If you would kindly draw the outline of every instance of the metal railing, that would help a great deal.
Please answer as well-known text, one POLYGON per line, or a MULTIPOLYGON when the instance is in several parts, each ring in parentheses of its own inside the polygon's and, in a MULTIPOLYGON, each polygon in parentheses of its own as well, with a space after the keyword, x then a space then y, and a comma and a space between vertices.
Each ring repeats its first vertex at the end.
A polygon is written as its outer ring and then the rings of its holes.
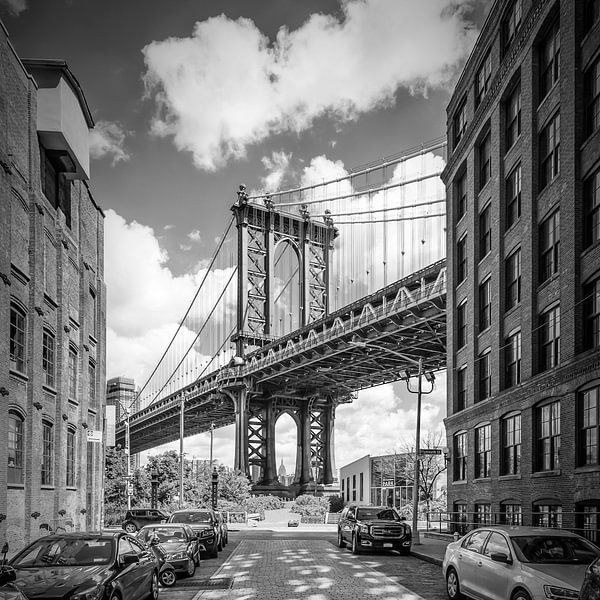
POLYGON ((513 525, 543 527, 567 530, 580 535, 600 546, 600 513, 588 513, 579 511, 543 512, 512 513, 500 512, 481 513, 477 512, 447 512, 431 511, 426 514, 426 531, 452 534, 457 533, 461 536, 474 529, 488 525, 513 525))

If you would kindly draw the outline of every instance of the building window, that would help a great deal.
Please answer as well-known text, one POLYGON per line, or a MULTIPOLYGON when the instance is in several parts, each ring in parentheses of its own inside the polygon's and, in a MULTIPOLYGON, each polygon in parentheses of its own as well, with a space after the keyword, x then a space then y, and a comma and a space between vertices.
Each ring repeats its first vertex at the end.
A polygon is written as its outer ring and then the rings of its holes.
POLYGON ((459 481, 466 480, 467 476, 467 432, 456 433, 454 437, 454 481, 459 481))
POLYGON ((359 500, 363 502, 364 496, 364 474, 361 472, 359 476, 359 500))
POLYGON ((600 59, 597 59, 589 69, 585 72, 585 92, 586 120, 586 132, 588 136, 598 129, 600 125, 600 59))
POLYGON ((520 504, 502 504, 501 506, 502 522, 503 524, 515 526, 519 526, 523 524, 522 517, 522 508, 520 504))
POLYGON ((10 368, 21 373, 25 373, 25 342, 26 320, 25 313, 20 309, 11 304, 10 311, 10 368))
POLYGON ((64 215, 67 227, 71 228, 71 182, 66 178, 65 173, 74 170, 74 166, 70 160, 65 155, 55 151, 48 150, 40 145, 40 169, 42 190, 46 198, 51 204, 56 209, 60 208, 64 215))
POLYGON ((459 411, 466 409, 467 397, 467 366, 460 367, 457 372, 457 397, 456 410, 459 411))
POLYGON ((585 323, 584 327, 585 345, 586 349, 595 348, 600 347, 600 277, 584 287, 584 315, 585 323))
POLYGON ((505 52, 506 52, 514 40, 521 23, 522 13, 521 0, 515 0, 510 7, 506 14, 502 24, 503 42, 505 52))
POLYGON ((356 501, 356 475, 355 473, 352 477, 352 500, 355 501, 356 501))
POLYGON ((8 419, 8 461, 7 482, 10 484, 24 484, 24 423, 21 416, 13 412, 9 412, 8 419))
POLYGON ((96 368, 94 363, 90 360, 88 368, 89 382, 89 396, 90 404, 94 404, 96 400, 96 368))
POLYGON ((521 90, 520 85, 517 85, 508 98, 506 104, 506 148, 507 150, 511 148, 521 134, 521 90))
POLYGON ((533 507, 533 511, 532 518, 534 527, 562 528, 562 506, 554 504, 541 504, 533 507))
POLYGON ((521 250, 519 248, 506 259, 505 266, 505 272, 506 286, 505 290, 506 296, 506 310, 509 310, 520 303, 521 297, 521 250))
POLYGON ((586 180, 584 188, 584 220, 585 242, 586 247, 587 247, 600 241, 600 170, 599 170, 586 180))
POLYGON ((515 475, 520 473, 521 447, 521 414, 507 416, 501 420, 502 449, 501 475, 515 475))
POLYGON ((466 301, 457 306, 457 350, 465 346, 467 339, 467 320, 466 309, 467 305, 466 301))
POLYGON ((557 366, 560 362, 560 307, 557 306, 540 315, 539 326, 540 352, 540 372, 557 366))
POLYGON ((72 429, 68 429, 67 432, 66 463, 66 487, 75 487, 75 431, 72 429))
POLYGON ((517 385, 521 383, 521 332, 519 331, 506 338, 505 347, 505 387, 508 388, 517 385))
POLYGON ((559 268, 560 244, 560 212, 557 210, 542 222, 539 229, 539 248, 540 256, 539 269, 540 283, 542 283, 558 272, 559 268))
POLYGON ((556 22, 540 45, 540 92, 539 96, 541 101, 548 93, 555 83, 559 80, 560 74, 560 32, 559 23, 556 22))
POLYGON ((478 401, 482 401, 485 400, 491 396, 491 372, 490 349, 486 349, 479 355, 478 360, 479 384, 479 392, 478 401))
POLYGON ((475 461, 475 478, 490 478, 491 458, 491 426, 488 424, 475 429, 475 444, 476 448, 475 461))
POLYGON ((480 525, 491 525, 491 505, 486 503, 482 503, 480 504, 475 504, 475 524, 480 525))
POLYGON ((457 532, 461 535, 466 534, 469 525, 468 521, 467 504, 460 502, 454 504, 454 523, 452 523, 452 530, 457 532))
POLYGON ((457 147, 463 137, 466 130, 467 124, 466 101, 466 97, 461 103, 454 116, 453 121, 453 148, 457 147))
POLYGON ((491 135, 489 131, 479 146, 479 189, 481 190, 491 178, 491 135))
POLYGON ((600 385, 582 391, 578 395, 579 451, 579 466, 594 465, 600 464, 599 440, 600 428, 600 416, 599 411, 600 401, 600 385))
POLYGON ((580 503, 576 505, 576 519, 577 533, 583 536, 597 545, 600 540, 600 500, 593 500, 585 503, 580 503))
POLYGON ((491 326, 491 279, 489 278, 479 286, 479 331, 482 332, 491 326))
POLYGON ((350 479, 348 476, 346 480, 347 482, 346 490, 347 492, 347 500, 350 501, 350 479))
POLYGON ((69 387, 68 391, 69 398, 73 399, 77 399, 77 352, 74 347, 70 346, 69 347, 68 367, 69 387))
POLYGON ((519 164, 509 175, 506 181, 506 229, 509 229, 521 217, 521 165, 519 164))
POLYGON ((491 78, 492 69, 491 60, 491 53, 488 51, 483 61, 476 74, 475 87, 475 107, 477 107, 481 102, 489 89, 491 78))
POLYGON ((467 238, 465 234, 458 242, 457 245, 457 283, 459 284, 466 279, 467 273, 467 238))
POLYGON ((466 172, 465 172, 456 179, 455 186, 456 207, 457 211, 457 221, 461 219, 466 212, 467 206, 467 179, 466 172))
POLYGON ((42 430, 43 434, 41 474, 41 485, 52 485, 53 481, 53 466, 54 446, 53 425, 45 420, 42 424, 42 430))
POLYGON ((91 287, 89 290, 90 297, 90 301, 91 321, 90 319, 91 335, 96 338, 97 332, 97 314, 96 297, 96 293, 91 287))
POLYGON ((539 185, 541 191, 560 173, 560 114, 556 113, 555 115, 541 132, 539 138, 539 154, 540 158, 539 185))
POLYGON ((44 381, 45 385, 54 388, 55 386, 55 339, 53 334, 48 331, 44 330, 43 334, 42 357, 42 367, 44 374, 44 381))
POLYGON ((536 428, 537 432, 536 441, 536 471, 549 471, 559 469, 560 433, 560 401, 556 401, 536 408, 536 428))
POLYGON ((492 236, 491 227, 491 211, 490 204, 488 204, 479 215, 479 260, 483 259, 491 250, 491 240, 492 236))

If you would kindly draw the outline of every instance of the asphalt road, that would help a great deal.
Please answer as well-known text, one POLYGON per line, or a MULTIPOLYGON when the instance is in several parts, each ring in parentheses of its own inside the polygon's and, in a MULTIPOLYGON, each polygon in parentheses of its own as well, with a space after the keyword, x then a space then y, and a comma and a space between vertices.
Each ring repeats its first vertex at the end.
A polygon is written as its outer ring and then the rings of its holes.
POLYGON ((204 559, 193 578, 183 578, 171 589, 161 588, 161 600, 360 600, 371 597, 383 600, 447 600, 440 567, 409 556, 401 556, 395 553, 367 553, 356 556, 347 549, 338 549, 332 532, 307 532, 299 529, 278 532, 255 530, 230 532, 228 545, 217 559, 204 559))

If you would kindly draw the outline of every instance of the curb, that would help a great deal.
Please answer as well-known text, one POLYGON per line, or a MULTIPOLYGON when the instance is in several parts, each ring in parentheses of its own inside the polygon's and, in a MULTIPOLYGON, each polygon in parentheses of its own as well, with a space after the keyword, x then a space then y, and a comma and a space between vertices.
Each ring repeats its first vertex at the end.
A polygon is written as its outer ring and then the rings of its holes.
POLYGON ((419 559, 441 567, 443 563, 443 560, 432 556, 415 551, 411 549, 410 554, 415 557, 419 559))

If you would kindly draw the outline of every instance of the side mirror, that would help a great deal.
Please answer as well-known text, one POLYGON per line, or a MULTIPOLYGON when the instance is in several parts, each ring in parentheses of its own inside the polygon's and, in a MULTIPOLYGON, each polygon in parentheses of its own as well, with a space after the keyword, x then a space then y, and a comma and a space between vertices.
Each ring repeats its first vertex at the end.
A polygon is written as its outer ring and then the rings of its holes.
POLYGON ((11 567, 5 566, 0 569, 0 587, 5 585, 8 583, 16 580, 16 571, 11 567))
POLYGON ((138 555, 132 553, 128 553, 121 556, 120 561, 119 561, 122 566, 128 566, 134 564, 139 563, 139 559, 138 555))
POLYGON ((512 564, 512 560, 507 554, 503 553, 492 553, 491 552, 490 557, 492 561, 497 562, 508 564, 512 564))

